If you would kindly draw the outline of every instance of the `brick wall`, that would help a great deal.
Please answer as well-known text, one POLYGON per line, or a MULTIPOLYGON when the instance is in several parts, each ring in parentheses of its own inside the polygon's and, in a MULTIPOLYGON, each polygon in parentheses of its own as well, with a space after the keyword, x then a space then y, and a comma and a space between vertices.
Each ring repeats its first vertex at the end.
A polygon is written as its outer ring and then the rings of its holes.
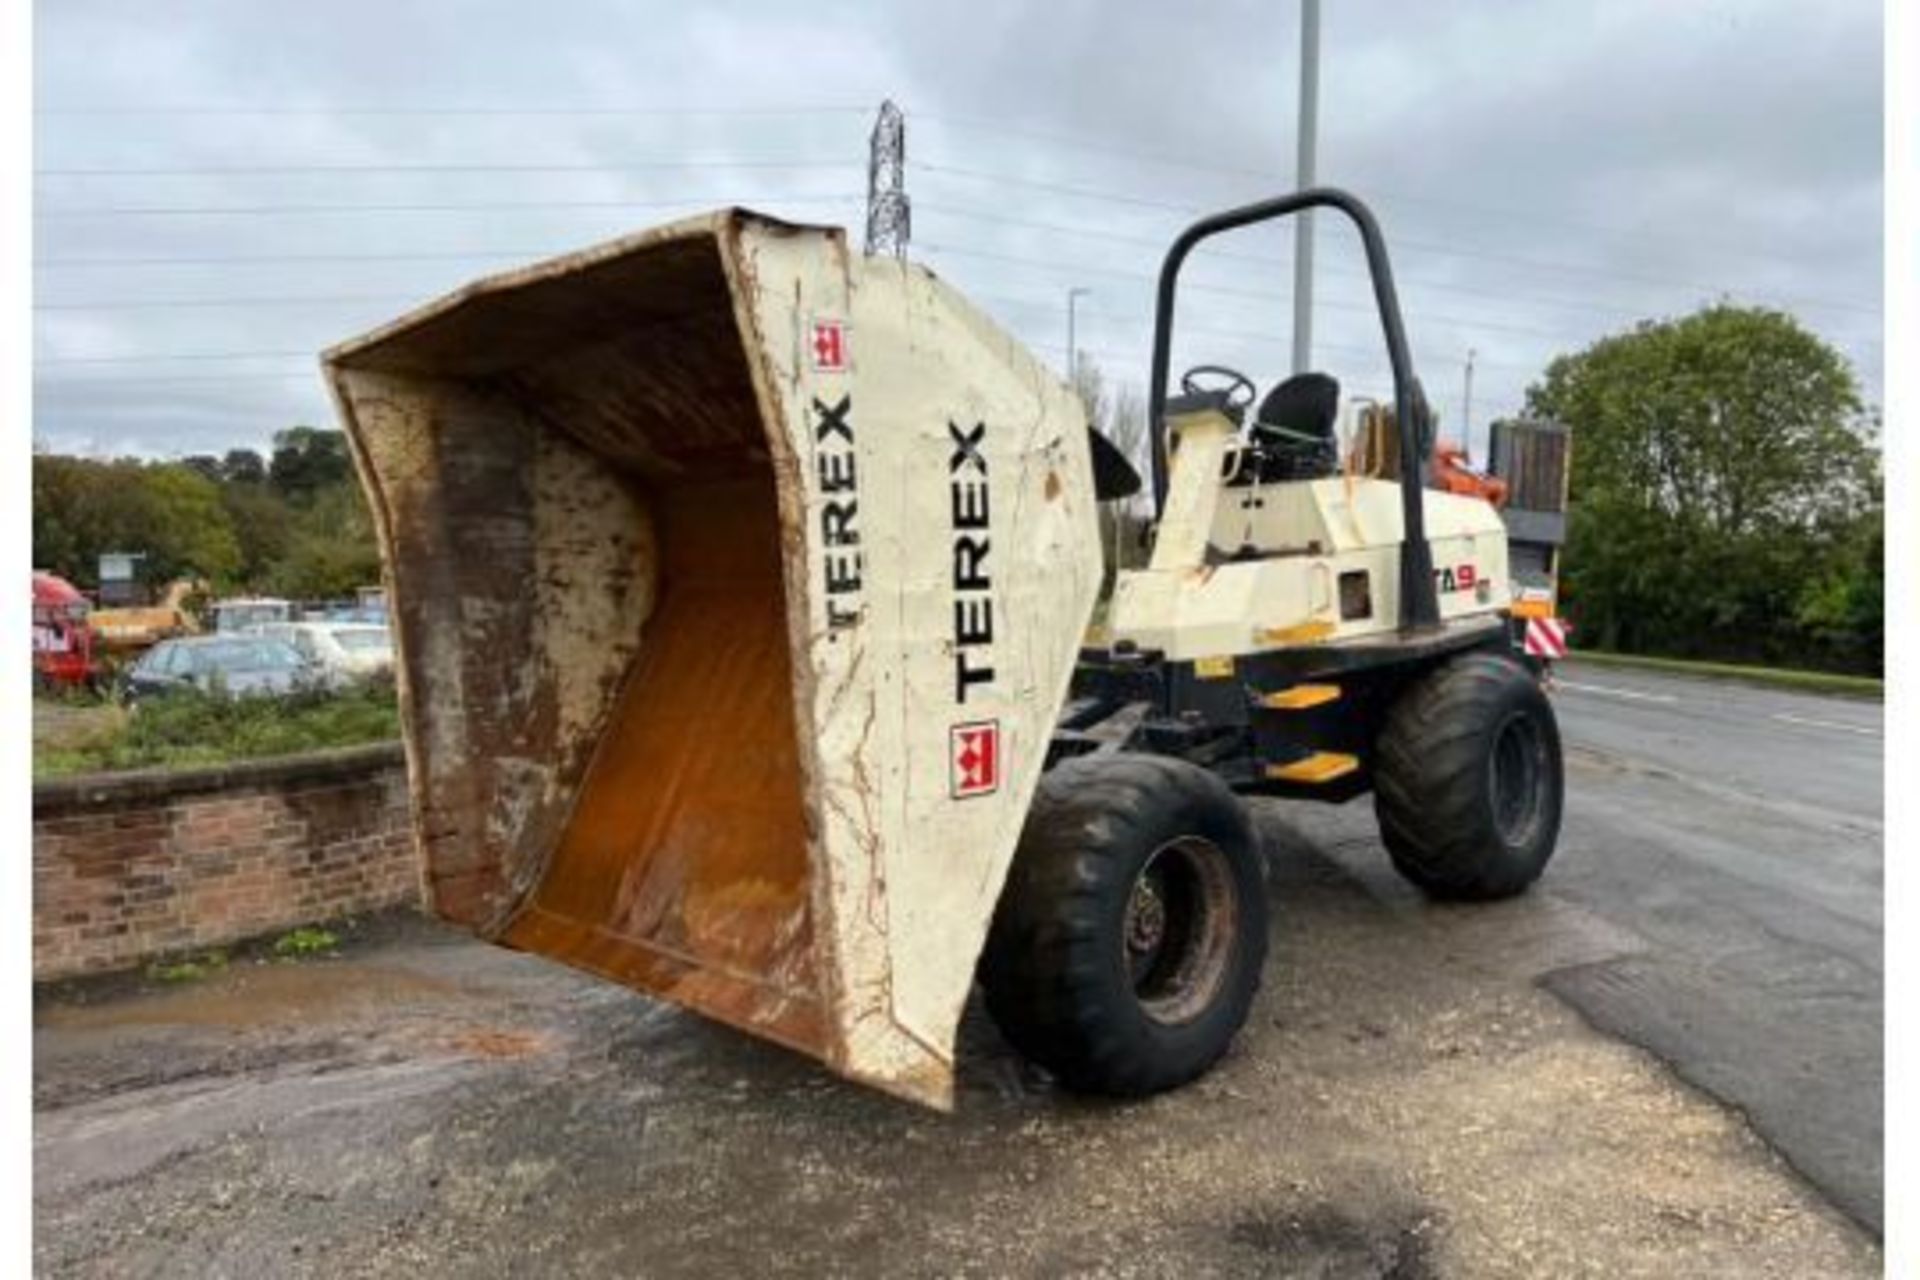
POLYGON ((397 743, 211 768, 100 775, 38 783, 34 789, 33 852, 34 977, 41 980, 136 966, 157 955, 222 944, 286 928, 418 900, 418 881, 410 830, 404 761, 397 743))

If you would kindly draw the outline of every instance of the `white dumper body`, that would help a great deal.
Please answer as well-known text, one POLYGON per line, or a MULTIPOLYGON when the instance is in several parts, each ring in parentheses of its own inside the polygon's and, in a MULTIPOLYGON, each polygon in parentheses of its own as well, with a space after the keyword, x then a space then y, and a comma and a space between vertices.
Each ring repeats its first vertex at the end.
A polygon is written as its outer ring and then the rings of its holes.
POLYGON ((850 253, 843 234, 728 209, 481 281, 326 353, 326 370, 378 520, 398 641, 400 691, 426 897, 431 910, 480 934, 657 995, 819 1058, 841 1074, 934 1106, 951 1105, 954 1032, 1064 697, 1102 573, 1087 422, 1073 394, 1009 335, 922 267, 850 253))

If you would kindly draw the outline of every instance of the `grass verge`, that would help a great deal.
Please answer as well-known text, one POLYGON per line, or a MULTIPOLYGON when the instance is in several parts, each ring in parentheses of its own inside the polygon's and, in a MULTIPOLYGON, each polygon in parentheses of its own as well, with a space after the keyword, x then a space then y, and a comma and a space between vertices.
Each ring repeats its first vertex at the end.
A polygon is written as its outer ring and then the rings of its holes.
POLYGON ((65 744, 36 744, 34 771, 35 778, 158 767, 192 767, 394 740, 400 735, 396 698, 391 683, 374 683, 336 692, 301 693, 282 697, 229 697, 182 693, 149 702, 131 714, 116 717, 85 739, 65 744))
POLYGON ((1777 668, 1574 649, 1568 656, 1568 661, 1628 669, 1637 669, 1706 678, 1731 680, 1803 691, 1877 700, 1884 698, 1884 681, 1875 678, 1815 671, 1777 668))

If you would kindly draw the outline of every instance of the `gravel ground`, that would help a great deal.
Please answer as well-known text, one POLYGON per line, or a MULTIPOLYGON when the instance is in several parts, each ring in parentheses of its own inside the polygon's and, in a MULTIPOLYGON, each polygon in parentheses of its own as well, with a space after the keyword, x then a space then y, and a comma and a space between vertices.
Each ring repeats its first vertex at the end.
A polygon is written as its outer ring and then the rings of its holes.
POLYGON ((803 1059, 541 961, 488 948, 408 916, 356 929, 340 957, 285 964, 244 962, 194 986, 158 991, 132 979, 41 992, 34 1040, 36 1272, 52 1276, 764 1274, 1205 1276, 1838 1276, 1879 1274, 1878 1246, 1809 1189, 1743 1123, 1640 1051, 1599 1035, 1537 985, 1542 975, 1631 953, 1642 943, 1545 890, 1517 902, 1463 910, 1427 906, 1384 871, 1365 802, 1335 810, 1263 804, 1277 930, 1265 987, 1235 1052, 1197 1086, 1137 1104, 1097 1104, 1061 1095, 1009 1053, 976 1010, 963 1027, 960 1108, 943 1117, 840 1082, 803 1059))

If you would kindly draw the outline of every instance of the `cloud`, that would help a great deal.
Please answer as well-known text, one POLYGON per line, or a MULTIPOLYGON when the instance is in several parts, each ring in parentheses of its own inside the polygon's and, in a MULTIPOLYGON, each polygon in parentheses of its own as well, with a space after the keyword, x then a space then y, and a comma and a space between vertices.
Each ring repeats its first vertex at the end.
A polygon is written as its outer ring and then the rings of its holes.
MULTIPOLYGON (((178 454, 261 444, 278 427, 332 418, 313 367, 320 348, 478 274, 647 225, 703 205, 744 202, 796 219, 858 225, 871 108, 888 95, 907 108, 916 254, 1059 365, 1064 364, 1065 290, 1086 285, 1078 338, 1114 380, 1143 381, 1153 278, 1164 243, 1195 214, 1292 186, 1298 31, 1295 7, 975 3, 964 5, 558 4, 264 6, 224 0, 153 13, 112 0, 76 0, 41 9, 36 32, 36 437, 58 446, 178 454)), ((1786 306, 1852 358, 1872 399, 1881 387, 1881 31, 1877 4, 1533 4, 1480 0, 1421 6, 1355 0, 1325 7, 1319 172, 1373 200, 1387 226, 1422 375, 1446 422, 1458 422, 1465 353, 1476 352, 1474 419, 1512 410, 1547 359, 1648 316, 1675 314, 1717 297, 1786 306)), ((1287 371, 1291 233, 1260 227, 1196 260, 1182 307, 1179 358, 1242 364, 1263 381, 1287 371)), ((1357 392, 1384 392, 1385 367, 1354 237, 1324 217, 1318 229, 1317 361, 1357 392)))

